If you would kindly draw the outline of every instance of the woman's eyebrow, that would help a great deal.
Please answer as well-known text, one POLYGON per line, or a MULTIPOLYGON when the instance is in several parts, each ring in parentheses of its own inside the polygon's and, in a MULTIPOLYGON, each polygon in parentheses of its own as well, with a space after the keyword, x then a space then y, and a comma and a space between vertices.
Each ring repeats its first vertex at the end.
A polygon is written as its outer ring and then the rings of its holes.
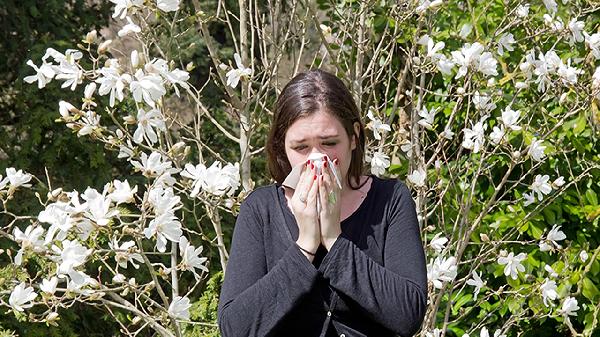
MULTIPOLYGON (((339 137, 337 136, 339 135, 335 134, 333 135, 327 135, 319 136, 320 139, 327 139, 339 137)), ((301 143, 307 140, 304 138, 301 139, 291 140, 291 143, 301 143)))

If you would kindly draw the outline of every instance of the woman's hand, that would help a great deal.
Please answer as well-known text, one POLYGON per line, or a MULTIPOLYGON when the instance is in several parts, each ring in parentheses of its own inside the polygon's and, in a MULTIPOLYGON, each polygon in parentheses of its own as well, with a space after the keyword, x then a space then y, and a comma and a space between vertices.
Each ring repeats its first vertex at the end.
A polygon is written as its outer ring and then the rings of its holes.
MULTIPOLYGON (((318 184, 315 167, 312 163, 308 162, 303 168, 293 196, 290 201, 291 207, 299 228, 299 236, 296 242, 301 248, 314 254, 317 250, 321 241, 321 235, 317 210, 318 184)), ((306 256, 310 259, 312 257, 306 256)))
POLYGON ((333 174, 333 170, 336 170, 338 177, 342 177, 338 165, 338 159, 333 161, 335 167, 329 167, 327 160, 324 164, 322 171, 322 175, 318 178, 319 192, 319 198, 321 206, 319 217, 321 233, 321 242, 325 247, 329 251, 341 233, 341 226, 340 222, 341 212, 341 190, 337 183, 333 174))

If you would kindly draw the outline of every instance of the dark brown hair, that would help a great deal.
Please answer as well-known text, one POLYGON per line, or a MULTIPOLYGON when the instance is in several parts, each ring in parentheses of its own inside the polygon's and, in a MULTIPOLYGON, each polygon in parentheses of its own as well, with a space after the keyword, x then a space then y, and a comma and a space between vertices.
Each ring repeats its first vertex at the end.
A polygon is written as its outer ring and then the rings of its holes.
POLYGON ((357 189, 362 186, 352 187, 352 177, 356 182, 360 182, 360 177, 363 172, 363 161, 365 149, 364 127, 361 121, 358 108, 351 94, 342 81, 333 74, 320 70, 314 70, 296 75, 284 88, 277 100, 274 115, 266 145, 268 160, 268 167, 271 175, 280 185, 292 169, 285 150, 285 136, 290 126, 299 118, 308 116, 318 111, 324 111, 335 117, 340 121, 351 141, 353 135, 356 136, 356 147, 352 152, 350 165, 347 177, 349 186, 353 189, 357 189), (359 134, 354 134, 354 122, 360 123, 359 134))

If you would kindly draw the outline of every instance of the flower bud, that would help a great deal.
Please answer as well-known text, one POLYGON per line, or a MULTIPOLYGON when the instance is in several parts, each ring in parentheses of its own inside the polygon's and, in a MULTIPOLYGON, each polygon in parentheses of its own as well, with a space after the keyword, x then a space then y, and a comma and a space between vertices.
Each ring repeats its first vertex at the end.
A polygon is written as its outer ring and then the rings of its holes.
POLYGON ((137 68, 139 65, 139 55, 137 50, 133 50, 131 53, 131 63, 133 68, 137 68))
POLYGON ((98 54, 102 54, 106 52, 109 46, 112 42, 112 40, 107 40, 103 42, 98 46, 98 54))
POLYGON ((196 66, 195 66, 193 61, 192 61, 188 63, 185 68, 186 68, 186 71, 190 72, 194 69, 195 69, 196 66))
POLYGON ((46 316, 44 320, 47 324, 55 326, 59 326, 58 325, 57 321, 60 320, 59 314, 55 312, 51 312, 46 316))
POLYGON ((95 82, 92 82, 87 85, 86 86, 84 92, 84 97, 87 99, 91 99, 97 87, 95 82))
POLYGON ((123 117, 123 121, 124 120, 126 124, 135 124, 137 123, 135 117, 134 117, 130 115, 123 117))
POLYGON ((84 41, 85 42, 89 44, 90 44, 94 43, 97 39, 97 31, 95 30, 91 30, 93 31, 88 32, 84 41))
POLYGON ((490 240, 488 236, 486 236, 488 235, 484 233, 480 233, 480 238, 482 242, 489 242, 490 240))
POLYGON ((461 95, 465 94, 465 88, 463 87, 458 87, 457 90, 457 94, 461 95))

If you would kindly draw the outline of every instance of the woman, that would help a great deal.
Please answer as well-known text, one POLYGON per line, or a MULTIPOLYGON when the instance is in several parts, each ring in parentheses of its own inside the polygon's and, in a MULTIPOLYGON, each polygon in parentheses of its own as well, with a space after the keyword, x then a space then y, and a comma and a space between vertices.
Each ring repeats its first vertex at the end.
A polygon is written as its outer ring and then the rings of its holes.
POLYGON ((406 186, 397 180, 386 180, 363 175, 364 130, 358 109, 348 90, 338 78, 324 71, 317 70, 297 75, 286 86, 278 99, 273 122, 267 142, 269 171, 277 183, 254 190, 242 204, 234 231, 230 256, 218 308, 219 326, 223 337, 236 336, 409 336, 418 331, 426 310, 426 267, 414 203, 406 186), (300 164, 302 172, 294 189, 282 186, 284 179, 300 164), (319 170, 307 158, 314 153, 321 153, 332 159, 319 170), (335 182, 334 170, 341 179, 341 187, 335 182))

